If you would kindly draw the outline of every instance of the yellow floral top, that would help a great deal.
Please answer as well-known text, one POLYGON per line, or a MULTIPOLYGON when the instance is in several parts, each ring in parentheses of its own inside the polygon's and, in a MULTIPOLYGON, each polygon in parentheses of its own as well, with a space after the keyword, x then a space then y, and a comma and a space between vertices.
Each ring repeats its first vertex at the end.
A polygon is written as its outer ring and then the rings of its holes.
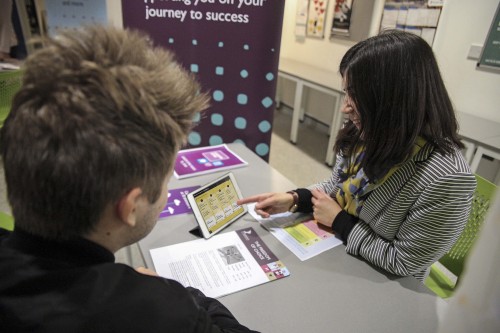
MULTIPOLYGON (((341 161, 338 169, 339 177, 339 190, 336 195, 336 200, 344 211, 353 216, 358 216, 364 202, 368 197, 369 193, 382 184, 396 171, 398 170, 401 165, 397 165, 392 168, 380 179, 373 183, 370 183, 366 175, 360 165, 365 153, 361 147, 353 157, 352 157, 354 161, 348 169, 347 165, 347 161, 341 161)), ((426 143, 425 139, 418 137, 411 155, 410 159, 414 157, 426 143)))

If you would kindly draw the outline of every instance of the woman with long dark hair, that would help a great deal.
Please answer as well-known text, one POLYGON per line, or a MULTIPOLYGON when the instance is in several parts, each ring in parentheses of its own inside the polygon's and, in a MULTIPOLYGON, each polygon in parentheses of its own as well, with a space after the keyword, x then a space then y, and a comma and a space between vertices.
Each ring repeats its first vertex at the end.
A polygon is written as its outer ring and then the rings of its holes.
POLYGON ((422 38, 410 33, 395 30, 385 32, 354 45, 343 57, 340 67, 345 95, 342 111, 347 119, 336 140, 335 148, 337 159, 330 178, 312 186, 283 193, 266 193, 242 199, 239 204, 256 202, 256 211, 263 217, 286 211, 312 212, 317 222, 332 229, 344 241, 347 253, 361 256, 376 266, 396 275, 411 275, 424 280, 429 266, 449 250, 462 231, 468 218, 473 193, 476 185, 474 177, 460 150, 463 146, 458 136, 456 117, 432 50, 422 38))

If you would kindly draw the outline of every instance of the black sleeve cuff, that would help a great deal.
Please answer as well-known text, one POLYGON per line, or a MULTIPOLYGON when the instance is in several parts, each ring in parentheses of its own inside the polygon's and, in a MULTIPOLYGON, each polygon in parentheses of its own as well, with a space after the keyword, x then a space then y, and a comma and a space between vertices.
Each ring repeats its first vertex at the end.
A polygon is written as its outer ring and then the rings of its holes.
POLYGON ((333 222, 332 229, 335 234, 340 237, 345 245, 347 244, 347 240, 349 235, 355 224, 359 221, 357 217, 353 216, 342 210, 335 218, 333 222))
POLYGON ((312 198, 312 194, 310 190, 304 188, 300 188, 293 191, 298 194, 299 199, 298 202, 298 207, 297 211, 300 212, 305 213, 309 213, 313 212, 312 198))

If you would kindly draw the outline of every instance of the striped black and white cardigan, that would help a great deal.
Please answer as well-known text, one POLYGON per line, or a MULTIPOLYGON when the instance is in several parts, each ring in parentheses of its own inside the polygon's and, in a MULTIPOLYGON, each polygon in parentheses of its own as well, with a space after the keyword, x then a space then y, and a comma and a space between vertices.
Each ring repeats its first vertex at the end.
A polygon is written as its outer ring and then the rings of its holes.
MULTIPOLYGON (((464 228, 468 218, 473 195, 476 185, 475 179, 461 152, 456 147, 452 154, 443 155, 435 151, 430 144, 426 144, 412 159, 406 162, 380 186, 372 191, 364 203, 359 215, 360 220, 351 231, 347 240, 346 252, 353 255, 359 255, 371 263, 393 274, 404 276, 413 275, 420 280, 425 280, 430 266, 450 249, 464 228)), ((331 178, 308 188, 319 188, 330 194, 338 191, 338 165, 342 157, 338 156, 331 178)))

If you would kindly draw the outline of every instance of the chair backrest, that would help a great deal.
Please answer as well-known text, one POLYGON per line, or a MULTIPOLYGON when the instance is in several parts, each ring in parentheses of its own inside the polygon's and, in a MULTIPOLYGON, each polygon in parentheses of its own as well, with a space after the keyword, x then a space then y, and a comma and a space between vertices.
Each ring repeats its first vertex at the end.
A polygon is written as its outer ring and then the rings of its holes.
POLYGON ((438 261, 457 277, 461 275, 464 265, 464 261, 474 243, 477 236, 484 221, 491 202, 497 189, 496 185, 476 174, 477 187, 474 194, 469 218, 464 230, 457 241, 449 252, 438 261))
POLYGON ((12 216, 2 211, 0 211, 0 228, 2 228, 11 231, 14 229, 14 220, 12 216))
POLYGON ((23 70, 10 70, 8 71, 0 71, 0 127, 2 127, 5 120, 10 112, 12 99, 16 92, 21 88, 23 70))

